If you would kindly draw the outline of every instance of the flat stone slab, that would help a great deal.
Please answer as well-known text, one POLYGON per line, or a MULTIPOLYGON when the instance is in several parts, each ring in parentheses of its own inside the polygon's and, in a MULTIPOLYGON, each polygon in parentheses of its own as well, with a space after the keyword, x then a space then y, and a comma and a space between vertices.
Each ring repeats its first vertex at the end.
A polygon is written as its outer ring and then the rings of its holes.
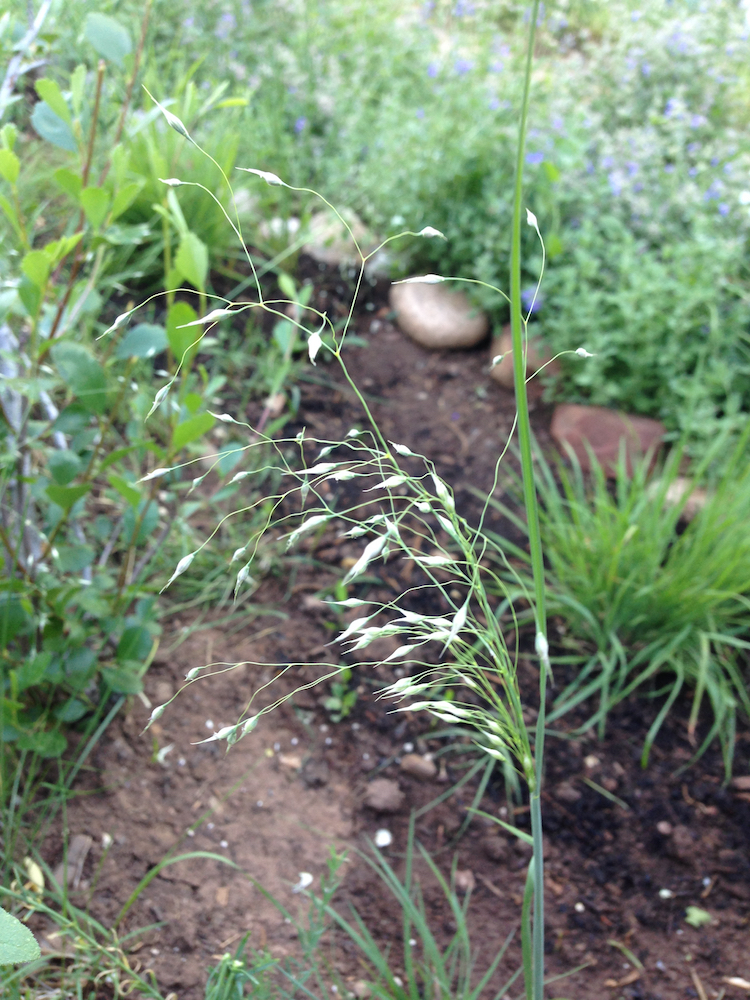
POLYGON ((489 324, 486 315, 472 304, 463 292, 450 289, 441 285, 416 282, 392 284, 390 292, 390 302, 401 330, 414 341, 425 347, 433 349, 453 349, 470 348, 481 342, 488 334, 489 324))
POLYGON ((657 453, 666 430, 662 423, 654 419, 624 414, 602 407, 573 404, 560 404, 555 408, 551 428, 552 437, 564 449, 567 444, 574 452, 583 470, 590 471, 591 467, 589 448, 608 476, 614 476, 619 456, 620 442, 625 441, 627 470, 632 473, 633 463, 649 452, 657 453))

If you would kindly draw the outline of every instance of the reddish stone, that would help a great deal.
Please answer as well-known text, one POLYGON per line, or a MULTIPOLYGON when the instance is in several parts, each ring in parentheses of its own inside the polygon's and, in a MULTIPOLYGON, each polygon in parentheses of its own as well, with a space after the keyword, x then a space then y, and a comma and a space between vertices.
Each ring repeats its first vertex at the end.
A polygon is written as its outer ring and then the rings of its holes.
POLYGON ((572 448, 583 470, 590 471, 589 448, 608 476, 613 476, 618 462, 621 440, 625 440, 627 469, 631 474, 633 461, 651 452, 656 455, 666 430, 661 422, 645 417, 626 415, 606 408, 571 404, 561 404, 555 408, 551 428, 551 435, 564 449, 566 445, 572 448))

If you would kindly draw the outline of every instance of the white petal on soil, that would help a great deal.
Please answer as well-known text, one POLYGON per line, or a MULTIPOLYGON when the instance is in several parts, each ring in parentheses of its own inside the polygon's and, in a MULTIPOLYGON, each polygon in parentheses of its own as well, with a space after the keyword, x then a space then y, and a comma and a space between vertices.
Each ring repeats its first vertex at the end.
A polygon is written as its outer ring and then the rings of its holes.
POLYGON ((299 881, 292 889, 292 893, 298 893, 309 887, 312 883, 314 879, 312 874, 308 872, 299 872, 299 881))

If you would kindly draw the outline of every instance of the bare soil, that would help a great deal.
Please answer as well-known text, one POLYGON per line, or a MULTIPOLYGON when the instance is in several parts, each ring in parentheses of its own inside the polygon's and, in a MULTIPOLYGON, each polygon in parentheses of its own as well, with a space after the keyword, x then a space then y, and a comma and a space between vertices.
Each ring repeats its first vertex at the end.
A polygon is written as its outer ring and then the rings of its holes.
MULTIPOLYGON (((480 971, 518 922, 528 852, 470 811, 478 779, 451 790, 473 760, 469 745, 435 737, 435 728, 425 715, 395 714, 377 696, 378 687, 395 677, 390 666, 355 667, 356 703, 349 717, 334 724, 320 702, 328 687, 304 691, 262 720, 256 731, 225 754, 223 743, 196 744, 215 728, 234 722, 251 696, 275 676, 271 664, 299 663, 259 696, 269 700, 315 678, 330 653, 333 619, 316 595, 333 586, 350 551, 329 531, 288 579, 270 576, 254 599, 285 618, 261 614, 239 625, 191 631, 188 617, 169 620, 156 663, 146 678, 146 694, 157 705, 181 687, 188 669, 208 663, 241 665, 188 688, 144 736, 148 708, 134 698, 102 740, 68 810, 68 836, 86 832, 95 839, 73 900, 90 903, 94 916, 110 925, 136 885, 166 856, 208 851, 233 863, 199 857, 164 866, 123 921, 125 930, 159 924, 132 941, 132 961, 153 970, 165 995, 172 990, 180 1000, 201 1000, 208 968, 249 930, 252 945, 282 957, 296 949, 295 930, 259 889, 260 885, 294 913, 304 903, 292 890, 301 871, 322 875, 331 845, 350 852, 338 904, 354 906, 383 945, 394 943, 392 966, 399 972, 401 919, 383 883, 357 855, 383 827, 394 835, 386 856, 400 868, 411 812, 419 809, 415 835, 448 876, 455 860, 463 888, 473 883, 468 914, 480 971), (377 777, 398 782, 404 800, 396 812, 378 813, 364 804, 368 784, 377 777), (425 781, 408 774, 399 765, 407 752, 434 754, 439 773, 425 781), (102 835, 114 838, 103 860, 102 835)), ((584 737, 549 739, 543 802, 547 843, 547 967, 549 976, 584 967, 549 989, 549 998, 659 1000, 748 996, 746 990, 727 985, 723 977, 750 977, 750 795, 725 786, 718 748, 685 770, 693 749, 687 737, 688 702, 677 702, 644 771, 640 763, 643 740, 661 702, 634 698, 611 715, 604 741, 589 732, 584 737), (683 920, 687 906, 698 906, 712 915, 711 924, 696 930, 683 920)), ((388 437, 430 456, 456 491, 457 503, 471 521, 480 509, 474 491, 491 488, 495 456, 511 428, 514 399, 488 377, 488 350, 428 353, 406 340, 391 322, 382 284, 367 288, 357 311, 356 331, 370 346, 350 349, 347 361, 388 437)), ((340 373, 318 366, 315 382, 303 382, 298 423, 319 437, 337 439, 362 418, 340 373)), ((425 865, 417 871, 436 937, 447 940, 452 930, 450 913, 425 865)), ((528 825, 527 806, 509 813, 503 781, 494 775, 480 804, 484 811, 528 825)), ((365 974, 354 948, 337 934, 334 967, 352 985, 365 974)), ((536 395, 532 417, 541 445, 549 447, 550 408, 536 395)), ((315 277, 325 298, 347 300, 343 281, 328 270, 315 277)), ((403 572, 389 567, 373 593, 392 599, 404 585, 403 572)), ((734 773, 748 774, 750 739, 745 727, 739 734, 734 773)), ((520 678, 533 706, 536 676, 532 660, 521 658, 520 678)), ((514 940, 493 983, 517 968, 521 950, 514 940)), ((42 847, 45 860, 54 867, 63 855, 60 832, 42 847)), ((500 517, 493 514, 492 530, 508 530, 500 517)))

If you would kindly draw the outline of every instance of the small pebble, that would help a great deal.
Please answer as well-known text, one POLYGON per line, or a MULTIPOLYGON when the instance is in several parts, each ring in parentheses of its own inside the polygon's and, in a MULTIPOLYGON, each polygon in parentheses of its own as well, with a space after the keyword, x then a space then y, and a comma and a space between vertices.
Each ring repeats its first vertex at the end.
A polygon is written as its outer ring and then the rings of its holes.
POLYGON ((273 747, 274 751, 279 752, 281 748, 281 744, 278 742, 274 742, 273 747))
POLYGON ((332 739, 331 737, 326 737, 324 742, 326 743, 324 744, 329 746, 332 745, 333 740, 332 739))
POLYGON ((205 728, 209 729, 213 729, 214 727, 214 722, 212 719, 208 719, 205 723, 205 728))
POLYGON ((379 848, 384 848, 391 845, 393 838, 391 832, 388 830, 383 828, 376 831, 374 839, 375 845, 379 848))
POLYGON ((574 908, 576 912, 581 913, 585 912, 585 907, 583 903, 581 902, 577 902, 574 907, 574 908))
POLYGON ((661 821, 656 824, 656 828, 659 833, 664 836, 668 836, 672 834, 673 828, 671 823, 667 821, 661 821))
POLYGON ((179 759, 178 757, 178 766, 184 767, 186 764, 186 760, 184 757, 180 757, 179 759))
POLYGON ((659 895, 661 899, 667 900, 673 898, 674 893, 668 889, 664 888, 659 891, 659 895))
POLYGON ((220 842, 220 846, 223 848, 228 848, 228 841, 224 840, 223 840, 221 841, 220 842))
POLYGON ((290 742, 292 746, 297 746, 299 742, 299 741, 297 737, 293 737, 290 742))

